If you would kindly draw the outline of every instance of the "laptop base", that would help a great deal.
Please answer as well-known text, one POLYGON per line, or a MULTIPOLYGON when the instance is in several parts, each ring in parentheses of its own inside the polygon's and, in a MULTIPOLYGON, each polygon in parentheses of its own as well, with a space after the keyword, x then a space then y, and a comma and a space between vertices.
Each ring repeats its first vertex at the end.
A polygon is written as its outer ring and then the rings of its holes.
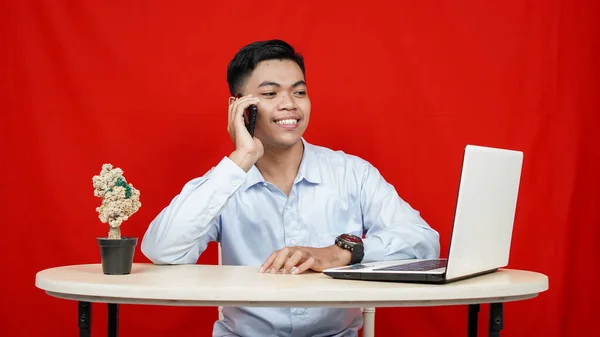
POLYGON ((371 281, 393 282, 412 283, 444 284, 491 273, 496 272, 498 268, 488 270, 448 280, 445 278, 445 274, 407 273, 393 273, 347 272, 339 273, 341 272, 331 272, 323 271, 324 274, 336 279, 371 281))

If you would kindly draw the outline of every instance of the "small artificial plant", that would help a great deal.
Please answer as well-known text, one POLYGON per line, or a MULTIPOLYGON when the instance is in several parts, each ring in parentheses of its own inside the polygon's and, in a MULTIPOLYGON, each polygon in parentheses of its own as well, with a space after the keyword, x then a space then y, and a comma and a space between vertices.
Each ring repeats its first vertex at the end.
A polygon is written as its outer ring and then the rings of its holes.
POLYGON ((94 196, 102 198, 102 204, 96 210, 102 223, 109 223, 108 239, 117 240, 121 239, 120 225, 141 208, 141 203, 139 199, 140 193, 132 184, 128 184, 123 174, 123 170, 119 168, 114 168, 111 164, 107 163, 102 165, 102 169, 99 175, 93 176, 94 196))

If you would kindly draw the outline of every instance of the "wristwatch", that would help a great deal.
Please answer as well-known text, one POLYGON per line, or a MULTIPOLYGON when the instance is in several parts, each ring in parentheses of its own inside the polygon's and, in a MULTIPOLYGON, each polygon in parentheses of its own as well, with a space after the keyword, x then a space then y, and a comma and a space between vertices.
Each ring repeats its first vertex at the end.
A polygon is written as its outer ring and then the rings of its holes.
POLYGON ((364 256, 364 247, 362 239, 358 236, 351 234, 342 234, 337 237, 335 241, 335 245, 336 245, 343 249, 349 250, 351 253, 351 260, 349 264, 350 265, 356 264, 361 262, 364 256))

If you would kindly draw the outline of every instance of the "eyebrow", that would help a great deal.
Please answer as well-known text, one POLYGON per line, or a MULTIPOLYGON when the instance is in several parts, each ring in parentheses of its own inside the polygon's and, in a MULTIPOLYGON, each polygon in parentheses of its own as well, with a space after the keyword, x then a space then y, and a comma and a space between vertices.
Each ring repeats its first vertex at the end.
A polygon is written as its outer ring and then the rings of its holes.
MULTIPOLYGON (((264 81, 257 87, 261 88, 260 87, 270 86, 281 87, 281 86, 279 83, 270 81, 264 81)), ((305 85, 306 87, 306 82, 303 80, 302 80, 295 82, 292 86, 292 88, 302 85, 305 85)))

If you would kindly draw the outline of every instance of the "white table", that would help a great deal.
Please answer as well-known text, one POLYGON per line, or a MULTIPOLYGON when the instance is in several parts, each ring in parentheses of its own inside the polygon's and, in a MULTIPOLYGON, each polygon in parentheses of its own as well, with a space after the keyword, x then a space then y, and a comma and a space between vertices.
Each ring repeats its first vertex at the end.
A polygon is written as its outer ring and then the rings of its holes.
POLYGON ((336 280, 320 273, 307 273, 298 275, 260 274, 256 267, 207 265, 184 265, 162 266, 150 264, 134 264, 131 275, 103 275, 100 264, 56 267, 37 272, 35 285, 50 295, 62 299, 79 301, 79 316, 80 336, 88 336, 91 322, 90 302, 108 303, 109 313, 109 336, 117 336, 118 304, 143 304, 177 306, 258 306, 297 307, 387 307, 469 305, 469 336, 476 336, 479 304, 490 303, 490 336, 498 336, 503 325, 502 302, 530 299, 548 289, 548 278, 543 274, 525 271, 502 269, 497 272, 443 285, 336 280))

